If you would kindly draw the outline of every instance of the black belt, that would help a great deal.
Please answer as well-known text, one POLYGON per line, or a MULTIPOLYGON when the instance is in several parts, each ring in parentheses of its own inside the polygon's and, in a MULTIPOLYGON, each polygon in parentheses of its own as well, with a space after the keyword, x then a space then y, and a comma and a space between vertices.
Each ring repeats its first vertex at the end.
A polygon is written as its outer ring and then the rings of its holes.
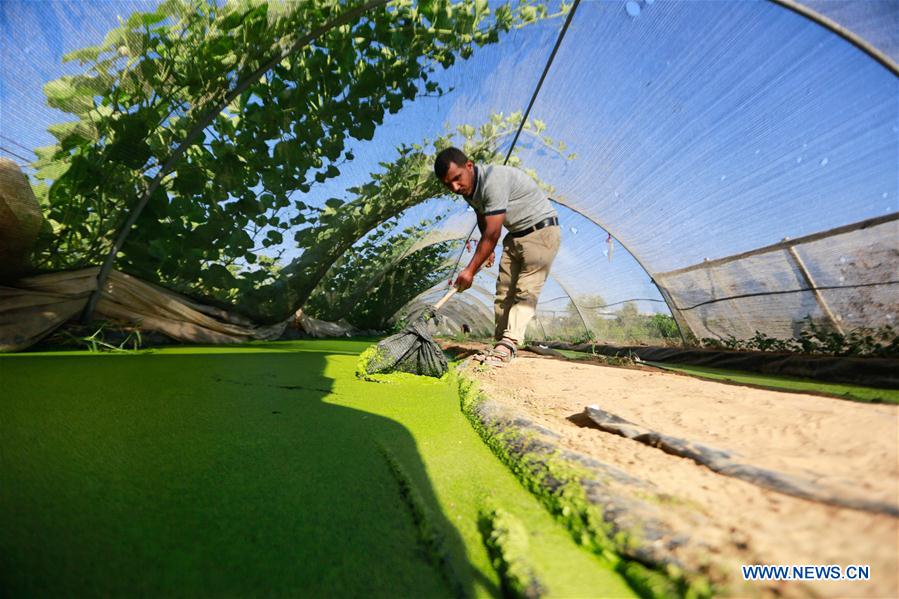
POLYGON ((545 219, 526 229, 514 232, 509 232, 506 236, 513 238, 517 238, 525 236, 540 229, 550 226, 558 226, 558 217, 551 217, 545 219))

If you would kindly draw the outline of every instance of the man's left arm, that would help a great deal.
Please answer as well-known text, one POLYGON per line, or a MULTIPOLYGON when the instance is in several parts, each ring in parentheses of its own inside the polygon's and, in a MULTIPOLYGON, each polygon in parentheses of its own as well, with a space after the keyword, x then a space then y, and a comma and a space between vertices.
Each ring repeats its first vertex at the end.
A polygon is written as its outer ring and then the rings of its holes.
POLYGON ((504 210, 497 214, 489 214, 484 216, 484 227, 481 232, 481 237, 478 243, 474 254, 468 266, 462 270, 456 280, 455 285, 459 291, 463 291, 471 287, 474 277, 478 270, 488 258, 494 254, 495 248, 501 234, 506 215, 504 210))

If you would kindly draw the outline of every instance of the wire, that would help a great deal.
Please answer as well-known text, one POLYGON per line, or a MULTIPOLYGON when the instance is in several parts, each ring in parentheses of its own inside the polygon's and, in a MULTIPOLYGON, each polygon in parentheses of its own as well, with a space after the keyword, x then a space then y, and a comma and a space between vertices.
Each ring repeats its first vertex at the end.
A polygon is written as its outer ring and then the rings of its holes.
POLYGON ((850 285, 840 285, 822 286, 776 291, 760 292, 734 295, 709 300, 686 307, 675 307, 681 311, 688 311, 702 306, 719 302, 747 298, 774 295, 780 295, 807 292, 818 290, 832 290, 862 288, 889 285, 899 285, 899 280, 887 280, 889 281, 850 285))
POLYGON ((503 164, 506 164, 510 158, 512 153, 530 113, 560 46, 566 34, 575 13, 579 5, 580 0, 575 0, 562 28, 532 96, 516 133, 511 143, 503 164))
MULTIPOLYGON (((581 0, 575 0, 568 14, 538 82, 531 97, 530 101, 511 143, 504 160, 503 165, 507 164, 511 156, 517 142, 547 75, 552 65, 559 48, 567 32, 581 0)), ((465 251, 461 251, 452 271, 451 282, 455 276, 465 251)), ((477 227, 477 223, 471 230, 466 239, 466 244, 470 241, 473 234, 477 227)))
POLYGON ((36 152, 34 150, 23 145, 10 138, 0 134, 0 138, 12 144, 37 156, 36 152))
MULTIPOLYGON (((28 163, 32 162, 31 160, 20 155, 2 146, 0 146, 0 151, 2 151, 7 153, 28 163)), ((18 165, 20 166, 24 168, 26 168, 22 165, 18 165)))
MULTIPOLYGON (((580 306, 581 308, 588 309, 597 309, 609 307, 629 302, 640 301, 654 302, 661 303, 666 303, 662 300, 653 298, 631 298, 607 304, 594 306, 580 306)), ((543 300, 543 303, 548 303, 564 299, 574 300, 571 297, 566 295, 567 296, 561 296, 547 300, 543 300)))

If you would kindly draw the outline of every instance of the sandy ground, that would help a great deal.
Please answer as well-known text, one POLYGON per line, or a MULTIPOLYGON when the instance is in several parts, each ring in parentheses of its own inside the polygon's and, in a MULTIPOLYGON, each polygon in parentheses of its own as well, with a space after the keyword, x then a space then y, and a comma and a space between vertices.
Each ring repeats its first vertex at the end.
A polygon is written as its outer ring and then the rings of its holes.
POLYGON ((488 396, 562 436, 559 443, 649 482, 661 504, 656 514, 668 526, 694 541, 675 551, 679 560, 696 567, 712 562, 717 575, 729 581, 733 594, 844 597, 899 597, 899 518, 832 506, 787 495, 716 473, 703 466, 632 440, 599 430, 583 417, 585 405, 594 405, 647 428, 733 452, 740 461, 820 483, 834 489, 897 505, 899 498, 899 411, 896 406, 864 404, 818 396, 770 391, 714 382, 651 369, 626 369, 540 357, 524 353, 510 365, 476 374, 488 396), (870 564, 871 581, 743 583, 740 564, 870 564))

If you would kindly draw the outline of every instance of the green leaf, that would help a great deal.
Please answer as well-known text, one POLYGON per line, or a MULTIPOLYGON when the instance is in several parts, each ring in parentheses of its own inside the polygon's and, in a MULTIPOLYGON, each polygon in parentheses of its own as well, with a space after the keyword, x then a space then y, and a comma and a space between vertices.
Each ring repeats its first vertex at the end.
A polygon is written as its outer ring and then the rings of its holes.
POLYGON ((234 11, 224 17, 218 24, 221 29, 227 31, 234 29, 240 24, 244 17, 244 13, 238 11, 234 11))
POLYGON ((36 171, 35 177, 41 180, 56 180, 68 170, 70 165, 67 161, 54 161, 48 163, 43 167, 36 171))
POLYGON ((101 46, 89 46, 84 48, 72 51, 62 56, 62 62, 65 63, 75 60, 79 60, 83 64, 87 62, 92 62, 97 60, 102 50, 101 46))
POLYGON ((458 130, 461 135, 467 139, 472 139, 476 132, 473 126, 468 125, 464 125, 459 127, 458 126, 458 130))
POLYGON ((115 121, 112 127, 115 133, 113 142, 107 149, 107 156, 109 160, 120 163, 130 168, 139 168, 145 164, 152 154, 146 138, 149 132, 151 118, 148 111, 139 111, 132 114, 126 115, 115 121))
POLYGON ((160 22, 167 18, 167 15, 161 12, 155 12, 147 13, 135 12, 127 20, 126 25, 130 28, 146 27, 160 22))
POLYGON ((65 153, 79 145, 84 145, 96 140, 96 133, 89 124, 79 121, 52 124, 47 127, 47 131, 59 140, 61 148, 65 153))
POLYGON ((156 77, 157 71, 157 66, 155 61, 151 59, 145 59, 140 62, 139 69, 144 79, 148 81, 154 81, 156 77))
POLYGON ((520 10, 520 14, 522 19, 527 23, 534 22, 537 17, 537 8, 533 6, 523 6, 520 10))
POLYGON ((110 30, 106 35, 102 43, 102 47, 105 49, 116 48, 126 40, 127 32, 125 28, 120 27, 110 30))
POLYGON ((51 107, 65 109, 69 102, 75 95, 76 91, 72 83, 72 77, 66 76, 51 81, 45 84, 43 88, 44 93, 51 107))
POLYGON ((305 247, 315 239, 315 229, 309 228, 303 229, 295 233, 294 237, 294 241, 299 245, 305 247))
POLYGON ((372 139, 374 137, 375 127, 375 123, 371 121, 362 121, 357 126, 354 136, 358 139, 367 141, 372 139))
POLYGON ((223 266, 219 264, 212 264, 202 272, 202 277, 207 284, 217 287, 224 288, 230 288, 235 282, 234 276, 223 266))
POLYGON ((241 198, 238 203, 243 213, 250 215, 263 214, 266 209, 262 202, 259 201, 254 197, 250 195, 241 198))
POLYGON ((188 164, 181 164, 177 170, 175 179, 173 185, 173 189, 183 196, 192 196, 200 194, 204 190, 207 178, 203 170, 194 165, 188 164))
POLYGON ((147 252, 154 258, 158 260, 164 260, 169 256, 169 251, 163 239, 153 239, 147 247, 147 252))
POLYGON ((274 148, 273 154, 276 161, 284 165, 294 165, 298 161, 299 155, 299 148, 296 141, 286 140, 277 143, 274 148))

